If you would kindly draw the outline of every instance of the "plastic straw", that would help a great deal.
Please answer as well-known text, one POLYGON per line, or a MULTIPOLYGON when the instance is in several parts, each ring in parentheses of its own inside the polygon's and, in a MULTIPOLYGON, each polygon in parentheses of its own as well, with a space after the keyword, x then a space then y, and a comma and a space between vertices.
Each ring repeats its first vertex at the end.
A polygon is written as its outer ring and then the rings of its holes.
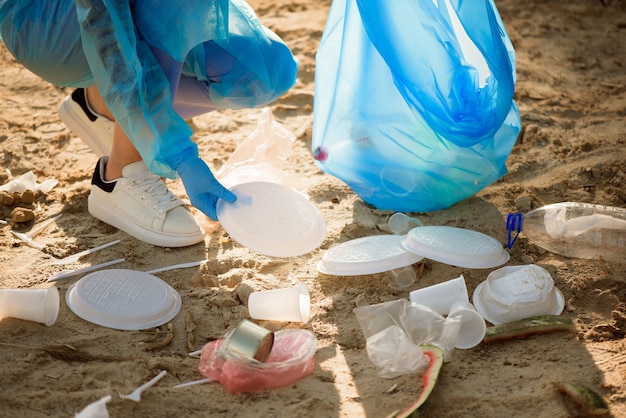
POLYGON ((110 266, 125 261, 124 257, 115 260, 82 268, 74 270, 64 271, 57 273, 48 279, 47 282, 54 282, 63 279, 67 278, 92 271, 102 268, 110 266))
POLYGON ((116 240, 102 245, 75 254, 55 261, 50 264, 55 265, 60 265, 67 264, 78 261, 81 257, 111 246, 120 242, 120 240, 116 240))
POLYGON ((12 234, 29 245, 40 250, 43 249, 44 246, 33 241, 34 237, 45 229, 51 224, 60 218, 63 214, 60 214, 55 217, 43 222, 39 225, 27 233, 22 233, 11 230, 12 234))
POLYGON ((198 266, 205 262, 207 260, 200 260, 202 261, 197 261, 173 265, 146 271, 146 273, 150 273, 150 274, 181 268, 186 268, 198 266))
POLYGON ((208 378, 204 378, 199 380, 191 381, 175 385, 171 388, 180 388, 194 385, 207 383, 215 381, 215 379, 208 378))
POLYGON ((191 357, 196 357, 200 356, 200 355, 202 351, 203 350, 196 350, 198 351, 190 352, 188 355, 191 357))

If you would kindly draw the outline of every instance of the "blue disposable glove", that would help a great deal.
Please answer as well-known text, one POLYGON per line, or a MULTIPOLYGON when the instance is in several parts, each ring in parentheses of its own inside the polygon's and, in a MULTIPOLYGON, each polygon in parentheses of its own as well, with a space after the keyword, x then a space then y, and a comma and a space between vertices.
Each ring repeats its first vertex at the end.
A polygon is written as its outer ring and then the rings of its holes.
POLYGON ((231 192, 218 182, 211 171, 208 166, 201 158, 193 156, 188 156, 180 161, 175 168, 182 181, 192 205, 197 208, 213 220, 217 221, 216 205, 219 198, 227 202, 233 202, 237 199, 236 195, 231 192))

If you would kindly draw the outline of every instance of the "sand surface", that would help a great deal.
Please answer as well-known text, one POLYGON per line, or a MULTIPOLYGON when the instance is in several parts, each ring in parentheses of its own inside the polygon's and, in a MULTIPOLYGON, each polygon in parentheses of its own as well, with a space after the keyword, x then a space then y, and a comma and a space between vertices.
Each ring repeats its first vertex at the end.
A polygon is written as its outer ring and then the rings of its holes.
MULTIPOLYGON (((0 46, 0 185, 32 169, 39 180, 55 178, 59 185, 31 202, 26 198, 0 206, 0 218, 10 222, 0 226, 0 286, 10 288, 45 287, 47 278, 64 268, 79 268, 119 258, 127 259, 117 267, 144 271, 178 263, 207 260, 201 267, 156 273, 182 296, 182 310, 172 321, 173 340, 161 348, 154 348, 167 334, 148 332, 120 331, 98 326, 79 318, 66 306, 65 293, 79 277, 60 281, 61 306, 57 322, 51 326, 8 318, 0 319, 0 417, 69 417, 107 394, 113 397, 107 407, 112 417, 272 416, 307 417, 382 417, 411 403, 422 389, 419 373, 384 380, 367 356, 364 337, 353 311, 354 307, 407 298, 410 291, 464 275, 470 294, 494 269, 463 269, 426 259, 413 265, 419 279, 408 290, 396 286, 387 273, 349 277, 318 274, 316 266, 327 249, 350 239, 383 233, 390 211, 379 211, 362 202, 346 185, 316 168, 310 153, 313 115, 315 57, 331 1, 299 0, 251 1, 262 21, 286 40, 300 61, 299 84, 270 107, 275 118, 296 136, 286 171, 300 181, 326 221, 328 232, 320 248, 289 260, 262 256, 234 242, 220 225, 195 212, 207 233, 204 244, 174 250, 147 245, 91 217, 87 212, 90 178, 97 158, 58 120, 57 107, 70 90, 49 85, 24 69, 0 46), (313 374, 286 387, 247 394, 229 394, 218 382, 173 390, 178 383, 199 379, 198 361, 187 353, 221 337, 248 316, 247 295, 253 290, 287 287, 296 281, 305 283, 311 293, 312 317, 308 324, 256 321, 269 329, 303 328, 313 332, 319 344, 313 374), (45 246, 42 251, 20 244, 9 230, 28 231, 36 224, 59 214, 64 215, 35 240, 45 246), (117 393, 128 393, 163 370, 169 373, 137 403, 121 399, 117 393), (120 243, 66 266, 53 266, 50 262, 119 239, 120 243), (16 207, 32 210, 35 220, 22 224, 12 223, 11 213, 16 207), (189 333, 188 316, 196 323, 189 333), (190 333, 196 343, 187 344, 190 333), (64 348, 64 356, 53 349, 64 348)), ((517 82, 515 99, 520 109, 524 130, 507 160, 508 174, 494 184, 448 209, 416 216, 427 225, 445 225, 477 230, 506 244, 506 214, 567 200, 626 207, 626 3, 622 0, 552 2, 500 0, 498 6, 517 53, 517 82)), ((611 402, 611 416, 626 417, 626 264, 568 258, 547 252, 522 235, 512 250, 508 265, 537 264, 548 270, 566 300, 563 315, 575 322, 576 332, 532 336, 526 339, 457 350, 445 365, 428 403, 427 417, 509 417, 555 418, 581 416, 580 410, 554 390, 553 381, 575 381, 594 388, 611 402)), ((205 159, 215 168, 221 167, 238 144, 255 130, 260 109, 218 112, 193 119, 194 136, 205 159)), ((168 182, 173 191, 184 198, 181 183, 168 182)))

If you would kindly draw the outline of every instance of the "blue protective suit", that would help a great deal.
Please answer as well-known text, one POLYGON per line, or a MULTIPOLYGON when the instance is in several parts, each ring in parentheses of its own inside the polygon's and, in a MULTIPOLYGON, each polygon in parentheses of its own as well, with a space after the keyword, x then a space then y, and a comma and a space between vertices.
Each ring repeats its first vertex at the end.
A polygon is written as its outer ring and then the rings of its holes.
POLYGON ((152 172, 168 178, 176 178, 174 168, 185 158, 198 155, 197 145, 190 140, 192 133, 184 119, 219 108, 250 108, 264 105, 281 96, 296 82, 297 62, 285 44, 273 33, 261 25, 251 8, 243 0, 187 0, 180 2, 159 0, 0 0, 0 39, 21 64, 48 82, 65 87, 85 87, 96 83, 107 105, 152 172))

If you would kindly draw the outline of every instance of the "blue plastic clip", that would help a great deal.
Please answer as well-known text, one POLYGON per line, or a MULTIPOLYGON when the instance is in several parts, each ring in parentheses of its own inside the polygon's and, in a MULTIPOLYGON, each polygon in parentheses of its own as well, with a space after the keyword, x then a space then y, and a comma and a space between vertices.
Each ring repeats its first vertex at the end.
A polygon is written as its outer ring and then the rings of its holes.
POLYGON ((508 249, 511 249, 518 237, 520 232, 522 231, 523 223, 523 214, 519 212, 512 214, 508 214, 506 223, 507 231, 507 243, 508 249), (515 234, 512 238, 512 232, 515 232, 515 234))

